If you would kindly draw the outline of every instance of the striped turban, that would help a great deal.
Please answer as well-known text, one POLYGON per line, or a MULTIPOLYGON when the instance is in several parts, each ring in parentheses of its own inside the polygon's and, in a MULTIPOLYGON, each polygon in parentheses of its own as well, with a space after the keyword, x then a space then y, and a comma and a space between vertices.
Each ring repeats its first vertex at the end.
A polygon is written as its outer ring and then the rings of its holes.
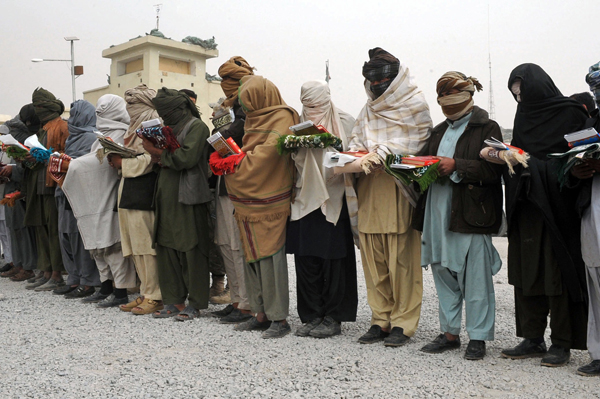
POLYGON ((586 76, 586 81, 589 85, 590 89, 594 94, 594 96, 596 103, 600 104, 600 61, 589 68, 589 72, 586 76))
POLYGON ((474 105, 473 96, 475 90, 480 91, 484 88, 476 78, 468 77, 460 72, 452 71, 446 73, 438 80, 436 88, 438 96, 437 100, 442 109, 442 111, 447 118, 453 121, 457 120, 472 111, 474 105))

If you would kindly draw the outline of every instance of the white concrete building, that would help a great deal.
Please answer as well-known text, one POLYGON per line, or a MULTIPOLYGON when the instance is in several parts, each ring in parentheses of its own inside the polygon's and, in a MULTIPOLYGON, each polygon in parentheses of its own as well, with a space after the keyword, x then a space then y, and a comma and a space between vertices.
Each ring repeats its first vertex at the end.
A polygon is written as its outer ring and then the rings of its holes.
POLYGON ((162 37, 161 32, 153 31, 150 35, 142 36, 129 41, 103 50, 102 57, 111 59, 110 76, 110 83, 105 86, 83 92, 84 99, 95 105, 98 99, 105 94, 115 94, 123 97, 125 91, 142 83, 157 90, 164 86, 173 89, 191 89, 198 95, 197 105, 201 112, 203 121, 212 129, 210 118, 213 110, 207 105, 224 96, 219 80, 207 79, 206 70, 206 59, 218 57, 218 50, 204 47, 200 45, 180 42, 162 37))

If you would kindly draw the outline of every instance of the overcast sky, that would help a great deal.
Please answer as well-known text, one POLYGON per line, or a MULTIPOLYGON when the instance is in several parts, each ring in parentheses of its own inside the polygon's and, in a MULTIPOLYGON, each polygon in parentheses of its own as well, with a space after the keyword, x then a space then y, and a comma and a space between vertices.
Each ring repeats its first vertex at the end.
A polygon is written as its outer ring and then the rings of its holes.
POLYGON ((436 102, 435 83, 445 71, 457 70, 478 78, 485 90, 475 95, 475 103, 487 110, 490 77, 488 66, 488 27, 493 71, 492 78, 497 120, 503 127, 511 129, 516 105, 507 88, 507 79, 512 69, 521 63, 532 62, 543 66, 564 95, 589 90, 584 79, 589 66, 600 60, 600 42, 597 37, 600 2, 596 0, 489 0, 489 25, 487 0, 391 0, 387 1, 325 0, 286 1, 242 0, 215 1, 195 0, 2 0, 0 11, 0 77, 1 81, 0 114, 15 115, 23 104, 30 102, 32 91, 39 85, 53 92, 68 105, 72 98, 69 64, 65 62, 31 63, 32 58, 70 58, 70 47, 64 36, 77 36, 75 55, 76 64, 84 66, 85 74, 77 79, 77 96, 82 99, 82 91, 105 85, 111 60, 101 58, 101 50, 148 32, 155 27, 155 4, 162 3, 160 29, 166 36, 178 41, 189 35, 206 39, 215 36, 220 56, 207 62, 207 71, 215 75, 221 63, 234 55, 243 55, 262 74, 278 86, 286 102, 301 112, 299 97, 301 85, 308 80, 325 79, 325 60, 330 60, 332 98, 336 106, 356 116, 366 101, 361 70, 369 49, 379 46, 392 53, 408 66, 429 102, 435 125, 444 119, 436 102))

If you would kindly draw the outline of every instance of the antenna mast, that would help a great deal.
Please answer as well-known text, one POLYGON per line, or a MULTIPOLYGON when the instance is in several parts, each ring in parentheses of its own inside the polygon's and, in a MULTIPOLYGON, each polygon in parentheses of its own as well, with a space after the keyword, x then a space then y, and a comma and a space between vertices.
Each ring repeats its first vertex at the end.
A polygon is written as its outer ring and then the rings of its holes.
POLYGON ((159 21, 160 7, 163 5, 161 4, 157 4, 152 6, 156 7, 156 29, 158 32, 159 28, 159 21))
POLYGON ((492 68, 491 57, 490 34, 490 12, 489 1, 488 4, 488 51, 489 73, 489 99, 488 110, 490 119, 495 120, 495 107, 493 95, 492 78, 492 68))
POLYGON ((329 60, 327 60, 326 63, 326 75, 325 79, 328 84, 331 78, 329 72, 329 60))

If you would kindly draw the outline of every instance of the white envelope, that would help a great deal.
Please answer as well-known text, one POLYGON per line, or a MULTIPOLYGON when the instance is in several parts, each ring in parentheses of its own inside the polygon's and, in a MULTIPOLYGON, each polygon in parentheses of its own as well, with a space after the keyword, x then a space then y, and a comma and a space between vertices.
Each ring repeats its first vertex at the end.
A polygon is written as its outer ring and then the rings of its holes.
POLYGON ((38 136, 34 134, 26 139, 24 143, 25 145, 31 149, 33 148, 37 148, 45 150, 47 149, 39 142, 38 136))

